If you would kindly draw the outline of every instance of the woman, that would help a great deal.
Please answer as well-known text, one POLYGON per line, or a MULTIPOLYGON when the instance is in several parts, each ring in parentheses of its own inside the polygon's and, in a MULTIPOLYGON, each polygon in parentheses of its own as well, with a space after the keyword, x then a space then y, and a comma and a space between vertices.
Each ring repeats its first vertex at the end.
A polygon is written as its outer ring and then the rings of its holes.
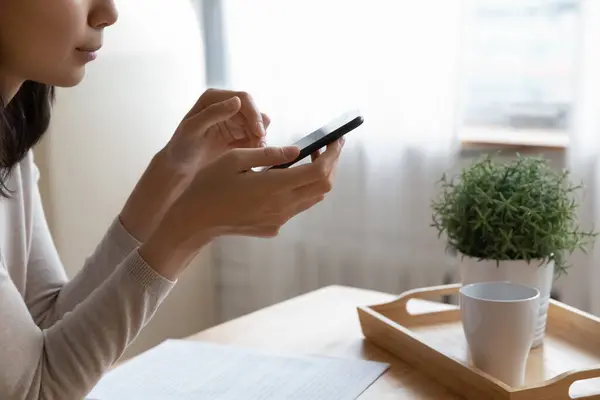
POLYGON ((310 163, 289 169, 254 172, 254 167, 273 165, 293 160, 299 151, 296 147, 268 148, 260 146, 270 119, 258 111, 249 95, 213 89, 205 92, 181 122, 168 144, 155 156, 101 242, 75 278, 68 282, 47 227, 37 187, 38 173, 31 155, 31 149, 47 129, 53 86, 71 87, 83 80, 86 63, 95 58, 95 51, 101 47, 103 30, 118 21, 113 0, 0 0, 0 189, 3 197, 0 204, 0 399, 78 399, 86 395, 144 327, 194 256, 208 242, 221 235, 274 236, 286 221, 319 202, 331 187, 332 174, 341 150, 341 143, 335 143, 310 163))

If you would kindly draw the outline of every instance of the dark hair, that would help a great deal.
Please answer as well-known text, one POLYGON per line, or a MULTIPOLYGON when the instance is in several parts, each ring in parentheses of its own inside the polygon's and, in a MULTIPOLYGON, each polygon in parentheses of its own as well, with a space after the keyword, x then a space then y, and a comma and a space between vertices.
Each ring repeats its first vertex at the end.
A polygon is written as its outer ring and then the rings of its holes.
POLYGON ((6 186, 6 182, 13 168, 26 156, 29 151, 42 137, 49 127, 51 107, 54 99, 54 87, 27 80, 7 106, 0 97, 0 196, 9 197, 10 189, 6 186))

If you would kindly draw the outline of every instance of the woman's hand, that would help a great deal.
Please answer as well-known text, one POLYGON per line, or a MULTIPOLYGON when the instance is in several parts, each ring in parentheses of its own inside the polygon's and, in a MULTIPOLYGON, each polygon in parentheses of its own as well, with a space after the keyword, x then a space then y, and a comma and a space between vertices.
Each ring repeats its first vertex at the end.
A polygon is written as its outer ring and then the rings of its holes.
POLYGON ((246 149, 231 150, 200 170, 190 185, 172 206, 155 232, 141 247, 140 252, 143 258, 160 273, 170 279, 175 279, 202 246, 218 236, 233 235, 260 237, 272 237, 278 234, 281 227, 294 216, 312 207, 321 201, 332 186, 333 173, 342 147, 342 142, 335 142, 312 163, 286 169, 265 170, 255 173, 251 168, 275 165, 294 160, 299 154, 298 147, 246 149))
POLYGON ((182 121, 174 135, 163 151, 168 159, 177 164, 194 163, 196 168, 206 164, 230 150, 236 148, 257 148, 263 145, 267 129, 270 123, 270 119, 267 115, 260 112, 253 99, 248 93, 214 89, 208 89, 198 100, 182 121), (218 120, 201 132, 198 129, 198 120, 202 120, 207 109, 222 106, 231 107, 232 113, 229 118, 218 120))
POLYGON ((270 120, 266 115, 259 112, 251 96, 243 92, 237 92, 209 89, 202 95, 180 123, 175 133, 165 147, 155 156, 137 184, 125 205, 120 215, 121 222, 128 231, 141 242, 146 241, 171 205, 187 187, 198 170, 231 149, 241 147, 245 148, 260 147, 270 120))

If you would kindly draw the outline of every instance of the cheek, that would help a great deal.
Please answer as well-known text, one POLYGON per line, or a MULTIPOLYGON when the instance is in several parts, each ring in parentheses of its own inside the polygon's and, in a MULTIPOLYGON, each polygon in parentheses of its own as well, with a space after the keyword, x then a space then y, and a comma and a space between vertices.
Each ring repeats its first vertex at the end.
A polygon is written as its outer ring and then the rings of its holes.
POLYGON ((0 17, 0 59, 2 63, 1 67, 9 68, 13 74, 17 74, 23 79, 40 81, 45 83, 54 84, 53 80, 66 73, 69 68, 73 68, 72 61, 75 48, 85 40, 85 31, 87 24, 87 15, 80 0, 58 0, 50 1, 28 0, 8 0, 7 13, 0 5, 0 11, 6 17, 0 17), (18 2, 20 5, 10 6, 18 2))
POLYGON ((57 13, 56 9, 53 9, 47 17, 43 26, 44 32, 47 36, 48 45, 54 47, 57 52, 64 54, 71 53, 76 47, 86 40, 87 16, 87 9, 82 6, 80 1, 68 0, 62 0, 63 5, 61 13, 57 13))

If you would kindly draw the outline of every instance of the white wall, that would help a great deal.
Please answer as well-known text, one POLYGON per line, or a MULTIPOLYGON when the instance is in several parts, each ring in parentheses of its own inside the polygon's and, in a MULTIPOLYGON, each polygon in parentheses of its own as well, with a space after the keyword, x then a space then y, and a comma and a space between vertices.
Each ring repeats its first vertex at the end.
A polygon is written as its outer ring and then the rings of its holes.
MULTIPOLYGON (((40 185, 52 233, 68 274, 73 276, 96 245, 110 223, 119 212, 127 197, 152 156, 168 140, 181 118, 205 88, 202 43, 195 13, 188 0, 123 0, 117 3, 120 9, 120 23, 107 31, 105 45, 98 60, 89 66, 86 80, 76 88, 59 90, 50 130, 36 152, 42 176, 40 185)), ((211 254, 207 247, 187 272, 159 312, 127 354, 133 354, 170 337, 186 336, 210 326, 214 320, 213 284, 211 254)))

